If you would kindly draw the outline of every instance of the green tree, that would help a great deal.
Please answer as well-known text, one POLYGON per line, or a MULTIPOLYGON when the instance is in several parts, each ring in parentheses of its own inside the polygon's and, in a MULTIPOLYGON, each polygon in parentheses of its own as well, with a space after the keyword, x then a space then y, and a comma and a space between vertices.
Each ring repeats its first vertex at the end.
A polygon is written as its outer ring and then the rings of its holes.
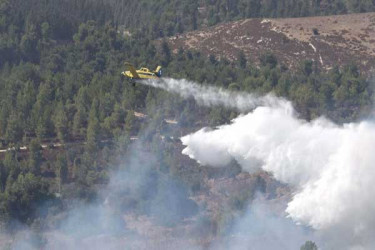
POLYGON ((161 46, 161 50, 163 58, 162 62, 163 66, 167 66, 170 62, 172 59, 172 57, 170 49, 168 43, 165 41, 163 41, 161 46))
POLYGON ((52 136, 53 132, 52 132, 54 129, 50 114, 50 110, 45 110, 42 115, 43 116, 39 117, 36 129, 36 132, 35 130, 38 139, 41 140, 45 139, 51 136, 52 136))
POLYGON ((318 248, 314 242, 310 241, 306 241, 304 245, 301 246, 300 250, 318 250, 318 248))
POLYGON ((80 136, 84 135, 84 126, 87 122, 87 115, 85 111, 81 108, 79 108, 75 114, 73 120, 73 135, 77 137, 80 136))
POLYGON ((55 167, 55 171, 57 180, 58 188, 59 192, 61 192, 62 185, 68 180, 68 167, 67 160, 65 155, 59 155, 57 158, 55 167))
POLYGON ((30 144, 29 147, 29 152, 28 163, 29 171, 35 175, 36 176, 40 175, 41 171, 41 165, 43 161, 42 148, 39 141, 37 139, 33 139, 30 144))
POLYGON ((50 26, 48 22, 43 22, 41 25, 41 32, 42 38, 44 41, 48 41, 51 35, 51 30, 50 26))
POLYGON ((5 167, 2 161, 0 161, 0 193, 1 193, 5 190, 7 175, 5 168, 5 167))
POLYGON ((98 117, 98 103, 96 99, 95 99, 92 104, 91 110, 90 111, 88 125, 86 137, 87 145, 87 149, 92 152, 97 150, 100 142, 100 125, 98 117))
MULTIPOLYGON (((20 167, 20 163, 17 157, 17 155, 16 151, 9 151, 5 153, 5 156, 3 161, 4 171, 5 173, 4 178, 8 179, 6 181, 8 182, 9 178, 11 182, 12 181, 16 179, 21 170, 20 167)), ((5 185, 8 186, 8 183, 5 185)))
POLYGON ((20 174, 12 185, 8 187, 4 195, 0 197, 0 203, 2 206, 0 207, 1 213, 9 214, 11 218, 15 218, 22 222, 32 219, 38 204, 49 199, 50 197, 48 190, 48 184, 39 177, 37 177, 31 173, 25 174, 20 174))
POLYGON ((28 60, 36 62, 39 58, 38 59, 37 42, 38 40, 36 28, 34 24, 28 24, 26 28, 26 32, 25 33, 22 37, 20 45, 21 50, 23 53, 25 58, 29 59, 28 60))
POLYGON ((247 64, 247 60, 245 55, 243 51, 240 51, 238 55, 238 58, 237 58, 239 66, 242 68, 246 68, 247 64))
POLYGON ((54 120, 54 126, 56 130, 57 136, 60 142, 64 143, 68 138, 69 128, 68 118, 63 104, 61 103, 60 102, 57 106, 55 113, 54 120))
POLYGON ((128 135, 131 135, 134 130, 135 120, 135 118, 134 111, 130 111, 132 110, 128 111, 125 119, 125 130, 128 135))
POLYGON ((276 56, 269 52, 262 55, 261 54, 260 60, 261 64, 263 67, 268 66, 272 69, 273 68, 275 68, 278 62, 276 56))
POLYGON ((312 65, 313 67, 313 61, 309 60, 305 60, 302 65, 302 70, 305 76, 310 76, 310 75, 313 71, 312 65))
POLYGON ((20 142, 22 138, 23 134, 21 123, 20 119, 19 118, 15 113, 11 114, 8 120, 6 129, 5 134, 5 138, 11 142, 16 143, 20 142))

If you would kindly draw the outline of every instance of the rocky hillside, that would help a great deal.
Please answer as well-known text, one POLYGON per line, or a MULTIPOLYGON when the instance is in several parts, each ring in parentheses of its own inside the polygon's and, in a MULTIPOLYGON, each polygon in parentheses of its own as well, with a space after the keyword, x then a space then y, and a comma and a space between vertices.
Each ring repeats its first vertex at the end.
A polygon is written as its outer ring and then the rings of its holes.
POLYGON ((222 24, 212 27, 172 37, 169 42, 174 52, 177 52, 178 48, 197 50, 207 55, 213 54, 219 58, 224 57, 230 60, 236 60, 241 50, 251 61, 258 62, 259 56, 266 52, 272 52, 280 62, 291 68, 295 68, 303 61, 307 59, 315 61, 322 68, 328 70, 334 66, 353 62, 357 63, 362 71, 369 73, 374 72, 375 62, 375 13, 367 13, 363 14, 356 14, 319 17, 275 19, 248 19, 222 24))

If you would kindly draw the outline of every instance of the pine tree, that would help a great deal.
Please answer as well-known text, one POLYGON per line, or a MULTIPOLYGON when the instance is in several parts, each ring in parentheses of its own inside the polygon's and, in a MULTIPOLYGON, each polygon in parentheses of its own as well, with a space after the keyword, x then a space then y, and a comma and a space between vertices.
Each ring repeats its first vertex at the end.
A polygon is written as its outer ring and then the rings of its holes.
POLYGON ((76 137, 84 135, 83 133, 84 127, 84 126, 87 122, 87 115, 83 108, 79 108, 75 114, 73 120, 73 135, 76 137))
POLYGON ((93 152, 97 150, 100 142, 100 126, 98 116, 98 103, 96 99, 95 99, 92 104, 92 105, 89 116, 88 126, 86 136, 87 145, 87 149, 92 152, 93 152))
POLYGON ((247 62, 246 56, 245 55, 243 51, 240 51, 238 55, 238 63, 241 68, 246 68, 247 62))
POLYGON ((133 133, 132 132, 134 129, 135 116, 133 111, 128 111, 125 119, 125 130, 126 132, 129 136, 133 133))
POLYGON ((37 176, 40 175, 41 171, 41 165, 43 160, 42 151, 41 145, 37 139, 33 139, 30 144, 29 149, 28 167, 30 172, 37 176))
POLYGON ((59 155, 57 158, 55 168, 56 177, 58 186, 59 192, 61 192, 62 185, 67 181, 68 177, 68 167, 67 160, 65 155, 59 155))
POLYGON ((318 250, 318 248, 314 242, 310 241, 306 241, 304 245, 301 246, 300 250, 318 250))
POLYGON ((11 142, 16 143, 20 142, 22 138, 23 134, 22 128, 21 126, 19 117, 15 114, 13 114, 15 113, 11 114, 8 120, 8 121, 5 133, 5 138, 11 142))
POLYGON ((64 143, 68 138, 68 131, 69 129, 68 124, 68 120, 67 115, 65 111, 64 105, 61 103, 60 102, 57 106, 57 107, 54 119, 54 126, 56 130, 57 134, 57 138, 58 138, 60 142, 64 143))

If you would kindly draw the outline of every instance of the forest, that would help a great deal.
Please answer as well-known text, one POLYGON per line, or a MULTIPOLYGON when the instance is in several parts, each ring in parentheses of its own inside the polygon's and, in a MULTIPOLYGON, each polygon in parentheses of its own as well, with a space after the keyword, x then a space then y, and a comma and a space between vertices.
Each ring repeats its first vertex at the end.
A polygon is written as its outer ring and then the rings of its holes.
MULTIPOLYGON (((207 58, 197 51, 185 51, 181 49, 176 53, 171 52, 165 37, 221 22, 251 17, 290 17, 338 14, 371 11, 375 10, 375 1, 363 0, 308 1, 298 0, 269 1, 251 0, 160 1, 92 0, 41 0, 0 0, 0 149, 13 148, 0 156, 0 227, 11 230, 15 227, 14 221, 29 225, 50 217, 36 213, 38 206, 42 203, 55 213, 63 211, 69 199, 78 199, 88 202, 97 199, 99 189, 109 183, 109 174, 125 161, 122 156, 131 150, 131 137, 142 138, 150 151, 160 159, 158 166, 148 172, 150 181, 161 182, 164 188, 175 185, 171 179, 176 178, 185 184, 178 188, 186 195, 199 192, 202 188, 201 181, 204 177, 224 176, 238 173, 238 167, 233 166, 221 172, 207 167, 201 168, 187 167, 188 163, 180 161, 180 151, 174 147, 174 138, 178 138, 182 131, 191 131, 203 125, 212 126, 228 123, 239 114, 222 108, 201 108, 192 100, 183 100, 172 94, 137 84, 133 87, 130 81, 121 77, 124 62, 128 61, 137 66, 153 68, 161 64, 167 77, 188 79, 206 85, 212 85, 233 91, 243 91, 262 94, 270 93, 290 99, 304 119, 310 120, 323 115, 339 123, 354 121, 369 113, 373 103, 372 86, 354 64, 338 65, 327 72, 317 68, 313 61, 307 60, 302 63, 297 71, 292 71, 271 53, 267 53, 258 58, 260 66, 246 59, 243 53, 239 53, 237 61, 219 60, 212 55, 207 58), (173 119, 179 121, 179 126, 170 126, 163 119, 173 119), (134 111, 146 114, 148 118, 143 120, 136 117, 134 111), (72 146, 52 147, 54 142, 72 146), (130 30, 131 36, 123 35, 123 30, 130 30), (20 146, 28 146, 28 152, 21 151, 20 146), (42 144, 52 145, 45 149, 40 148, 42 144), (160 136, 171 139, 161 141, 160 136)), ((142 197, 130 197, 136 203, 132 209, 147 213, 147 202, 163 198, 143 193, 142 197)), ((316 249, 315 243, 305 243, 304 249, 316 249)), ((182 203, 186 206, 195 207, 187 198, 182 203)), ((232 210, 239 210, 242 206, 232 206, 232 210)))

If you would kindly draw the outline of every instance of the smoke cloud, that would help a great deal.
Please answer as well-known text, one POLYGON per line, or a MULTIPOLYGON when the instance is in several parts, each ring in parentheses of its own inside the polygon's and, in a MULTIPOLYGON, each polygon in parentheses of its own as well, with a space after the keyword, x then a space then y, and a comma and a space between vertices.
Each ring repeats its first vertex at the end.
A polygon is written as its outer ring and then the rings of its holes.
POLYGON ((182 142, 185 146, 183 153, 196 160, 203 165, 222 167, 234 159, 240 164, 245 171, 253 172, 259 169, 272 173, 276 179, 292 186, 295 190, 295 194, 286 209, 288 216, 298 223, 308 225, 321 232, 322 237, 327 237, 327 246, 332 245, 336 249, 340 248, 349 249, 373 249, 375 245, 374 235, 375 231, 375 203, 372 198, 374 194, 372 189, 375 172, 374 164, 375 160, 375 124, 371 121, 366 121, 339 126, 322 117, 311 122, 298 119, 288 105, 281 105, 277 107, 258 107, 252 112, 234 119, 230 125, 221 126, 214 130, 203 129, 195 133, 181 138, 182 142))
POLYGON ((212 86, 202 85, 183 79, 180 80, 164 78, 163 79, 153 80, 139 81, 141 84, 165 90, 169 92, 178 94, 184 98, 194 98, 198 104, 206 106, 223 106, 237 111, 244 112, 251 110, 258 106, 276 106, 285 105, 289 102, 280 98, 275 98, 272 94, 260 97, 253 94, 229 91, 212 86))
MULTIPOLYGON (((286 217, 280 216, 279 212, 275 212, 274 204, 268 204, 266 200, 259 195, 246 210, 245 214, 238 219, 231 230, 224 239, 217 244, 212 246, 211 249, 219 250, 224 249, 239 250, 256 249, 269 250, 282 249, 289 250, 293 249, 297 250, 308 240, 315 240, 315 235, 307 228, 300 226, 296 226, 293 221, 286 217)), ((284 208, 284 203, 280 205, 284 208)))
MULTIPOLYGON (((155 169, 160 163, 155 155, 144 149, 142 142, 135 142, 131 147, 122 164, 116 170, 112 172, 109 184, 101 190, 96 200, 91 202, 85 202, 74 200, 66 200, 69 204, 63 212, 50 215, 47 221, 43 221, 37 226, 23 226, 11 233, 0 231, 0 249, 21 250, 31 250, 42 249, 57 250, 70 249, 74 250, 83 249, 92 249, 96 250, 109 249, 113 250, 124 249, 175 249, 183 245, 186 250, 196 250, 201 249, 193 242, 189 241, 189 229, 186 234, 180 233, 176 235, 171 233, 171 228, 194 216, 198 213, 198 208, 195 202, 190 199, 185 186, 168 175, 159 174, 155 169)), ((184 232, 184 227, 177 229, 184 232)))
POLYGON ((375 160, 375 126, 374 121, 365 121, 345 124, 340 126, 322 117, 309 122, 298 118, 290 102, 270 96, 261 97, 249 94, 229 92, 212 87, 207 87, 183 80, 167 79, 163 81, 148 81, 148 85, 179 94, 185 98, 194 98, 198 103, 209 106, 218 105, 244 112, 252 110, 251 112, 234 119, 230 125, 221 126, 215 129, 205 128, 181 138, 184 148, 183 153, 203 165, 222 167, 230 163, 234 158, 245 171, 252 172, 262 169, 271 173, 276 179, 293 187, 295 192, 285 211, 296 223, 310 226, 316 230, 324 241, 323 248, 344 249, 374 249, 375 245, 375 203, 373 199, 374 193, 372 189, 375 172, 374 164, 375 160))

